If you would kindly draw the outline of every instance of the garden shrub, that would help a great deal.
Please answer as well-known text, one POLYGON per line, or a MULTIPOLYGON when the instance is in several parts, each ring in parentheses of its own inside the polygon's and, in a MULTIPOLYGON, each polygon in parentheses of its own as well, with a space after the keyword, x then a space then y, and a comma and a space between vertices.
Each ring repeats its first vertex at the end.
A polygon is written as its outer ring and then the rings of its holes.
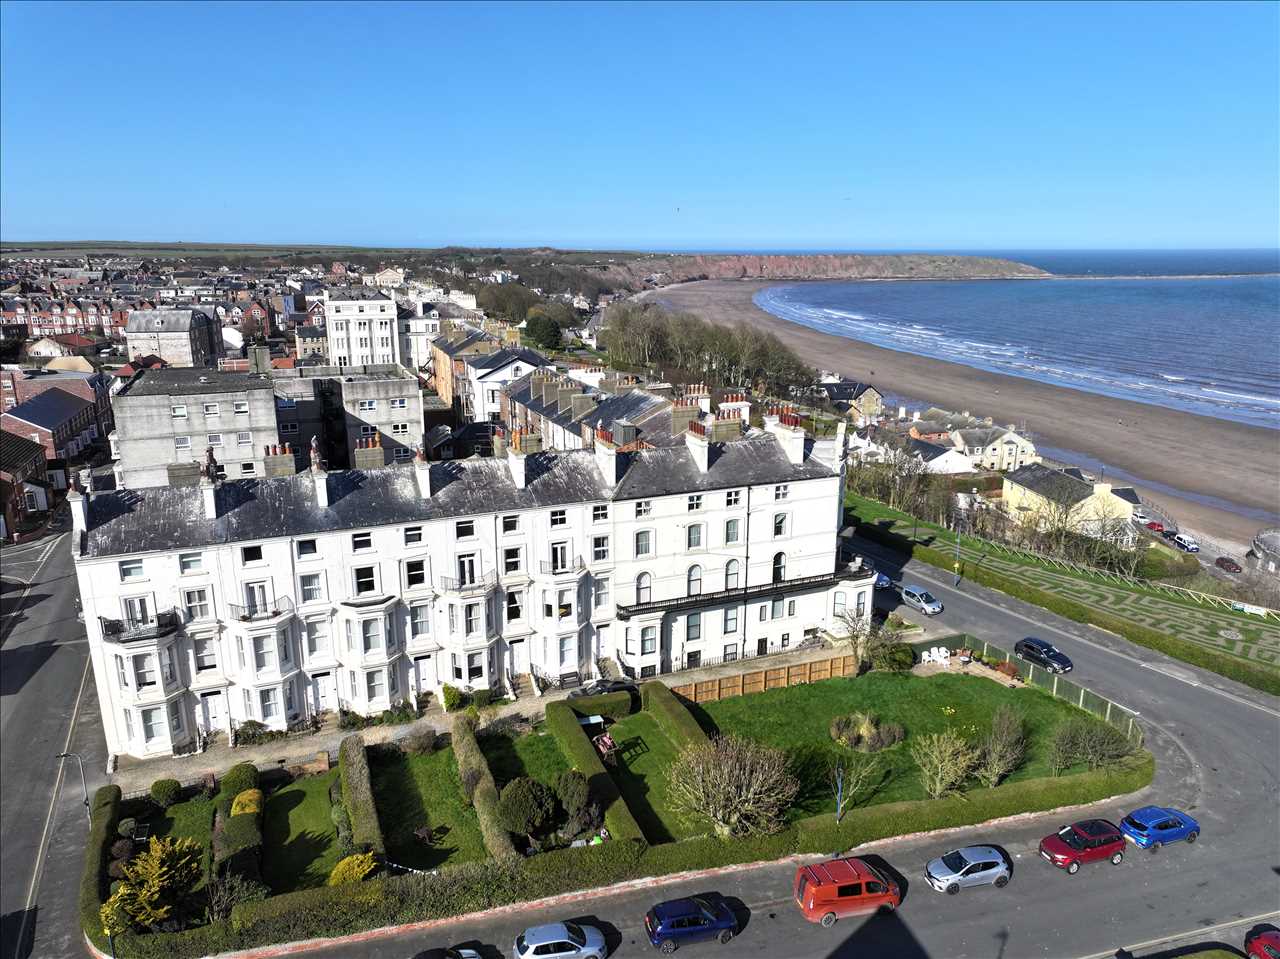
POLYGON ((150 788, 150 797, 163 809, 167 809, 173 805, 179 800, 182 790, 181 784, 176 779, 161 779, 154 782, 150 788))
POLYGON ((417 755, 430 754, 436 748, 437 735, 434 729, 430 727, 423 727, 404 738, 402 742, 403 750, 410 754, 417 755))
POLYGON ((222 780, 221 792, 225 795, 234 796, 248 789, 256 789, 259 784, 259 773, 257 767, 251 763, 243 762, 232 767, 224 776, 222 780))
POLYGON ((213 837, 212 873, 219 878, 233 873, 247 880, 260 881, 263 837, 258 815, 250 813, 227 817, 213 837))
POLYGON ((417 719, 418 715, 417 710, 414 705, 406 700, 401 700, 382 712, 380 722, 384 725, 398 725, 408 723, 417 719))
POLYGON ((681 700, 663 682, 651 681, 640 685, 642 708, 651 715, 659 726, 678 749, 707 743, 709 738, 681 700))
POLYGON ((119 819, 117 829, 118 835, 123 838, 127 838, 131 839, 135 836, 137 824, 135 819, 131 817, 119 819))
POLYGON ((354 851, 351 822, 344 805, 340 801, 331 807, 330 818, 335 829, 337 845, 339 850, 342 854, 347 855, 354 851))
POLYGON ((260 745, 287 737, 287 732, 283 730, 274 730, 257 720, 247 720, 235 727, 234 734, 236 746, 245 746, 260 745))
POLYGON ((1017 666, 1013 663, 1007 660, 998 662, 995 667, 995 671, 1005 676, 1010 679, 1016 679, 1020 676, 1017 666))
POLYGON ((486 849, 495 860, 515 859, 518 855, 508 832, 504 827, 499 812, 499 795, 493 776, 476 737, 476 723, 472 716, 460 716, 453 721, 453 747, 464 792, 473 804, 486 849))
POLYGON ((604 766, 594 746, 579 723, 577 713, 564 701, 548 703, 546 710, 546 725, 572 766, 584 774, 588 780, 590 793, 603 807, 605 825, 615 840, 644 840, 643 832, 619 792, 615 782, 604 766))
POLYGON ((863 752, 875 752, 894 745, 902 740, 905 734, 903 727, 895 722, 883 723, 874 714, 867 712, 854 712, 850 714, 835 717, 830 724, 829 733, 831 737, 837 744, 863 752))
POLYGON ((99 915, 104 928, 114 933, 126 931, 130 926, 175 931, 181 928, 182 910, 200 878, 200 845, 189 837, 152 837, 146 850, 124 868, 124 879, 100 910, 99 915))
POLYGON ((232 817, 244 814, 261 814, 263 805, 263 794, 261 789, 247 789, 235 796, 230 809, 230 813, 232 817))
POLYGON ((229 919, 233 907, 242 902, 259 902, 265 900, 271 892, 265 884, 246 879, 235 874, 210 879, 206 885, 206 921, 215 924, 229 919))
POLYGON ((909 670, 914 666, 915 656, 913 648, 907 643, 897 642, 875 647, 872 651, 871 656, 872 668, 876 670, 901 672, 909 670))
POLYGON ((542 783, 529 777, 518 777, 505 785, 501 791, 497 809, 500 822, 509 832, 526 836, 532 840, 534 836, 544 833, 551 824, 555 811, 555 797, 551 790, 542 783))
POLYGON ((589 785, 585 776, 579 771, 574 769, 564 771, 559 777, 556 784, 556 791, 557 797, 566 813, 571 818, 577 816, 587 804, 589 800, 589 785))
POLYGON ((107 876, 112 879, 119 880, 124 878, 124 868, 126 864, 125 860, 120 858, 116 858, 111 860, 107 867, 107 876))
POLYGON ((121 838, 112 843, 110 847, 110 854, 113 859, 120 860, 128 860, 133 855, 135 844, 133 840, 129 839, 121 838))
POLYGON ((1057 777, 1070 767, 1083 763, 1094 769, 1113 764, 1130 755, 1135 750, 1132 742, 1116 728, 1108 724, 1082 716, 1076 716, 1057 726, 1050 744, 1049 763, 1052 773, 1057 777))
POLYGON ((978 758, 978 751, 956 730, 949 728, 941 732, 928 734, 913 739, 911 746, 911 756, 918 769, 920 783, 927 796, 936 799, 958 790, 965 782, 976 765, 978 758))
POLYGON ((1027 750, 1027 733, 1025 720, 1008 703, 999 705, 993 716, 991 728, 980 744, 978 761, 975 768, 975 776, 984 786, 995 787, 1022 764, 1027 750))
POLYGON ((342 789, 343 803, 351 820, 353 841, 360 850, 385 856, 385 845, 374 800, 365 745, 360 736, 352 735, 342 739, 339 750, 339 767, 343 785, 342 789))
POLYGON ((472 703, 479 708, 484 708, 488 707, 494 698, 492 690, 485 688, 475 690, 472 694, 472 703))
POLYGON ((360 882, 366 879, 377 867, 377 861, 372 853, 360 853, 344 857, 333 868, 326 882, 326 886, 336 886, 360 882))
POLYGON ((328 789, 328 794, 331 805, 336 805, 342 803, 342 780, 341 775, 334 777, 328 789))
POLYGON ((784 751, 737 735, 721 735, 700 745, 687 746, 665 771, 668 804, 675 814, 690 822, 709 821, 716 834, 722 838, 765 835, 783 830, 787 812, 801 787, 799 781, 790 771, 790 761, 784 751))
POLYGON ((443 684, 442 689, 442 701, 445 712, 455 712, 465 708, 469 703, 469 698, 465 692, 449 684, 443 684))

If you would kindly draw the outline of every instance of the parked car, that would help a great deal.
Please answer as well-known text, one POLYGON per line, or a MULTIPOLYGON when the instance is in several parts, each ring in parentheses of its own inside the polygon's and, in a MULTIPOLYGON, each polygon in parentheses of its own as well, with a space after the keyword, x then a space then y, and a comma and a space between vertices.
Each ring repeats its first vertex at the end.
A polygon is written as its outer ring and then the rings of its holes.
POLYGON ((1073 875, 1079 870, 1081 864, 1106 860, 1118 865, 1123 859, 1126 840, 1116 825, 1107 820, 1093 818, 1062 827, 1059 831, 1042 839, 1039 845, 1039 853, 1047 861, 1073 875))
POLYGON ((617 692, 635 693, 638 688, 635 683, 624 680, 598 680, 572 690, 568 694, 567 698, 578 698, 617 692))
POLYGON ((696 942, 716 940, 725 945, 738 933, 738 923, 734 912, 723 899, 699 896, 658 903, 645 914, 645 929, 651 944, 665 954, 672 954, 679 946, 696 942))
POLYGON ((1244 943, 1245 951, 1249 959, 1280 959, 1280 931, 1270 929, 1257 932, 1247 937, 1244 943))
POLYGON ((606 959, 607 949, 603 933, 595 927, 568 922, 557 922, 528 928, 514 939, 514 954, 517 959, 528 959, 532 957, 552 957, 556 959, 567 957, 574 959, 606 959))
POLYGON ((1131 518, 1133 522, 1142 525, 1150 521, 1149 515, 1140 509, 1135 509, 1132 514, 1131 518))
POLYGON ((1069 658, 1050 643, 1033 637, 1027 637, 1015 643, 1014 652, 1017 657, 1056 673, 1064 673, 1073 670, 1073 663, 1069 658))
POLYGON ((483 959, 481 953, 466 947, 453 947, 451 948, 432 948, 416 954, 412 959, 483 959))
POLYGON ((874 589, 887 589, 892 587, 893 583, 892 579, 886 574, 882 572, 877 572, 874 584, 874 589))
POLYGON ((1178 532, 1172 539, 1174 545, 1186 552, 1193 553, 1197 553, 1201 550, 1198 543, 1192 536, 1178 532))
POLYGON ((1166 527, 1165 529, 1161 531, 1161 535, 1164 539, 1172 541, 1175 536, 1178 535, 1178 529, 1166 527))
POLYGON ((901 892, 897 884, 880 873, 864 860, 854 857, 835 859, 797 868, 794 881, 794 897, 804 917, 825 927, 833 926, 838 918, 880 910, 894 910, 901 902, 901 892))
POLYGON ((1242 572, 1242 567, 1239 562, 1232 558, 1227 556, 1221 556, 1216 559, 1215 564, 1217 567, 1229 573, 1237 574, 1242 572))
POLYGON ((1192 844, 1197 840, 1200 830, 1198 822, 1188 814, 1173 808, 1153 806, 1145 806, 1133 811, 1122 819, 1120 827, 1124 837, 1139 847, 1155 852, 1163 845, 1173 842, 1184 841, 1192 844))
POLYGON ((902 599, 905 604, 929 616, 941 613, 944 608, 943 604, 935 598, 923 587, 913 585, 904 587, 901 592, 902 599))
POLYGON ((935 890, 955 895, 962 888, 991 884, 1002 889, 1009 881, 1012 873, 1008 863, 999 851, 989 846, 968 846, 947 853, 928 862, 925 868, 926 879, 935 890))
POLYGON ((1158 521, 1153 521, 1146 523, 1146 528, 1155 533, 1162 533, 1164 530, 1164 524, 1158 521))

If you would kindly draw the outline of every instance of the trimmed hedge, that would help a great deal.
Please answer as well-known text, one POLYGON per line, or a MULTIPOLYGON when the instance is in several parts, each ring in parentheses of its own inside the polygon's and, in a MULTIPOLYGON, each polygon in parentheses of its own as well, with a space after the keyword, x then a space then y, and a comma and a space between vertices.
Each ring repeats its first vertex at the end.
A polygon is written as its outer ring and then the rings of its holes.
POLYGON ((110 847, 118 838, 116 834, 122 796, 121 789, 115 785, 104 785, 95 792, 91 808, 91 823, 86 845, 78 902, 81 925, 91 936, 95 931, 103 940, 100 916, 100 907, 107 897, 106 867, 110 857, 110 847))
POLYGON ((343 801, 351 820, 353 842, 363 851, 372 852, 385 859, 386 850, 374 799, 365 744, 360 736, 354 734, 342 739, 339 749, 339 763, 343 801))
POLYGON ((591 795, 602 807, 605 824, 614 840, 642 841, 644 834, 619 792, 616 783, 605 767, 594 746, 578 721, 579 715, 567 702, 557 701, 546 706, 546 725, 572 766, 587 776, 591 795))
POLYGON ((231 816, 223 820, 221 828, 214 840, 212 860, 214 876, 222 876, 233 873, 251 881, 261 881, 261 862, 263 838, 259 814, 250 812, 231 816))
POLYGON ((659 726, 679 749, 708 742, 709 738, 679 697, 662 682, 652 681, 643 684, 640 688, 643 709, 652 715, 659 726))
POLYGON ((578 698, 565 701, 581 716, 598 715, 616 720, 622 719, 634 712, 633 696, 627 692, 622 691, 578 698))
POLYGON ((498 814, 499 794, 491 771, 476 738, 476 724, 474 718, 460 715, 453 723, 452 742, 460 780, 467 783, 470 774, 476 785, 470 798, 476 813, 485 845, 490 855, 500 862, 520 858, 509 835, 498 814))
POLYGON ((223 777, 219 788, 222 793, 233 797, 246 790, 258 788, 259 784, 259 772, 256 766, 248 762, 235 764, 223 777))

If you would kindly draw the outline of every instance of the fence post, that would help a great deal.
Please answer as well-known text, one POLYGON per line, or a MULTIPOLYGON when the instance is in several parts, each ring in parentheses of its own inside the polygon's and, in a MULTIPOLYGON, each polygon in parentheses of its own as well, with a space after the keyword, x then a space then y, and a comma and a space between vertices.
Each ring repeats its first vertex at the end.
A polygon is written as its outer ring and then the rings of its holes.
POLYGON ((1059 676, 1055 673, 1053 683, 1052 694, 1056 699, 1058 696, 1058 686, 1059 676))
POLYGON ((1082 685, 1079 698, 1078 707, 1079 708, 1083 709, 1083 701, 1085 693, 1084 687, 1082 685))
POLYGON ((1112 703, 1108 698, 1106 712, 1104 717, 1105 721, 1109 723, 1112 705, 1112 703))

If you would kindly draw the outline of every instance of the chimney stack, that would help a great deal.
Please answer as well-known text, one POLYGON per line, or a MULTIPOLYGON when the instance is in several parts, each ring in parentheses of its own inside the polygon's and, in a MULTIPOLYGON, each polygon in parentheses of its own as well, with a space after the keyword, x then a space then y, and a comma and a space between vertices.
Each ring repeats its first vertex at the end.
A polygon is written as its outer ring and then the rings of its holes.
POLYGON ((707 434, 707 429, 701 422, 691 421, 685 433, 685 439, 686 445, 700 473, 707 473, 710 463, 710 444, 707 434))
POLYGON ((74 532, 78 533, 85 532, 87 528, 88 518, 89 498, 81 493, 79 489, 73 487, 67 498, 72 518, 72 527, 74 532))
POLYGON ((423 447, 418 445, 414 461, 414 474, 420 496, 424 499, 429 499, 433 493, 430 465, 426 458, 423 447))
POLYGON ((311 441, 310 456, 310 473, 313 481, 317 503, 320 508, 325 509, 329 508, 329 502, 327 480, 327 472, 320 457, 318 441, 317 437, 313 436, 311 441))
POLYGON ((217 483, 207 475, 201 478, 200 485, 205 519, 216 519, 218 515, 217 506, 217 483))
POLYGON ((612 431, 606 429, 598 422, 595 432, 594 449, 597 467, 601 472, 606 483, 611 488, 616 486, 625 471, 625 454, 620 454, 612 431))
POLYGON ((800 423, 800 418, 790 407, 770 409, 764 417, 765 429, 777 438, 789 462, 796 466, 804 461, 805 432, 800 423))

